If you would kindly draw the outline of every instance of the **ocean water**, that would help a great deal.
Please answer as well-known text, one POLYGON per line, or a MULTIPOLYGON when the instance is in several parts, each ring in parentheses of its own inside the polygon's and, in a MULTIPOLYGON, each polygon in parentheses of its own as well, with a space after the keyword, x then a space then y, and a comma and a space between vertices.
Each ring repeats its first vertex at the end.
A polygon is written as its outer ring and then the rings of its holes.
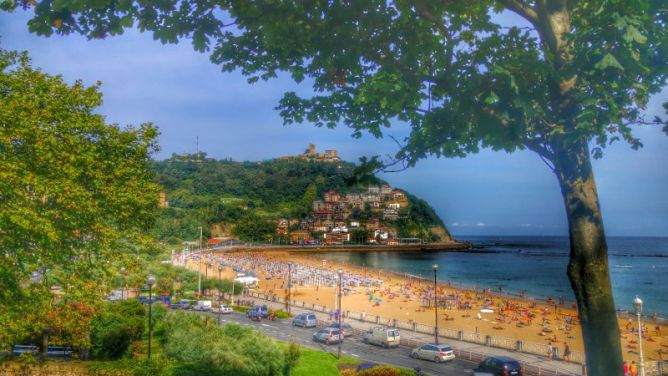
MULTIPOLYGON (((449 281, 456 286, 490 288, 496 291, 500 288, 505 292, 516 293, 523 290, 531 297, 575 300, 566 273, 569 250, 568 237, 460 237, 459 240, 473 242, 481 252, 412 252, 408 253, 390 252, 347 253, 327 252, 322 253, 323 258, 334 261, 433 278, 431 265, 435 263, 439 265, 437 277, 440 281, 449 281)), ((632 300, 637 295, 644 300, 643 314, 657 313, 661 317, 668 317, 668 237, 608 237, 609 261, 615 304, 619 309, 632 310, 632 300)))

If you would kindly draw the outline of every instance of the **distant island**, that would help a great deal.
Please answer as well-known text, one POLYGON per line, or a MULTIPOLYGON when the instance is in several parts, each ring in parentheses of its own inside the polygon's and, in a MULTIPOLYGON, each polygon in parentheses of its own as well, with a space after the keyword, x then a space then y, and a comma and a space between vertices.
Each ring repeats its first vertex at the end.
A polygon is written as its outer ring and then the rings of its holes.
POLYGON ((205 153, 173 155, 167 160, 153 162, 152 166, 157 182, 164 188, 160 195, 160 210, 152 232, 159 239, 173 244, 190 242, 199 237, 200 225, 210 246, 235 240, 298 245, 372 245, 394 246, 403 244, 454 243, 443 222, 428 203, 373 176, 360 183, 353 178, 356 164, 341 160, 336 150, 327 150, 323 153, 317 153, 312 143, 303 154, 256 162, 238 162, 227 159, 218 160, 207 157, 205 153))

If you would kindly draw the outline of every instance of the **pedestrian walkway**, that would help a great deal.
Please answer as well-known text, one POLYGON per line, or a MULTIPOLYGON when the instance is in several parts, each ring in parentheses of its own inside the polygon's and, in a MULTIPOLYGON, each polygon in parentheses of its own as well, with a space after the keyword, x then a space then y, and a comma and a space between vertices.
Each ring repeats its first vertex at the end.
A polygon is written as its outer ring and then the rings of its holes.
MULTIPOLYGON (((521 362, 524 366, 527 375, 561 375, 559 376, 583 375, 582 366, 578 364, 557 360, 548 361, 547 357, 481 345, 447 338, 439 337, 439 343, 451 345, 454 349, 466 354, 473 361, 479 361, 481 358, 474 355, 479 355, 483 357, 496 356, 504 355, 512 357, 521 362)), ((410 347, 417 346, 424 343, 434 343, 434 337, 429 335, 418 333, 403 329, 401 330, 402 344, 410 347)), ((331 317, 327 314, 310 310, 304 308, 292 306, 290 311, 293 315, 305 312, 311 312, 315 313, 318 319, 325 322, 329 322, 331 317)), ((379 325, 371 323, 359 321, 351 319, 344 319, 358 331, 362 332, 379 325)), ((284 309, 285 305, 279 302, 274 302, 254 296, 252 297, 266 304, 273 309, 284 309)))

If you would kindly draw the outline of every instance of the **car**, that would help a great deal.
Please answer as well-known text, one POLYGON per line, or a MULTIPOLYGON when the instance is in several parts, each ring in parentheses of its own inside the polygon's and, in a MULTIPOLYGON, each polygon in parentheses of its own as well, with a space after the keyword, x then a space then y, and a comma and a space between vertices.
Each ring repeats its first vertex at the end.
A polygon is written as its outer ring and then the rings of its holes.
POLYGON ((23 354, 37 354, 38 350, 37 346, 31 345, 15 345, 12 350, 12 355, 15 356, 19 356, 23 354))
POLYGON ((218 314, 229 314, 233 313, 233 308, 227 305, 223 304, 213 309, 212 312, 218 314))
POLYGON ((507 356, 494 356, 488 358, 481 362, 477 368, 473 371, 480 373, 488 373, 495 376, 520 376, 524 375, 524 370, 519 361, 507 356))
POLYGON ((50 357, 66 358, 70 358, 71 354, 72 354, 72 350, 70 347, 64 346, 48 346, 47 349, 47 356, 50 357))
POLYGON ((252 318, 252 316, 258 316, 258 315, 262 318, 268 318, 269 316, 269 311, 267 306, 265 305, 261 305, 263 306, 256 306, 250 309, 245 313, 248 318, 252 318))
POLYGON ((191 301, 187 300, 182 300, 177 303, 172 304, 170 307, 173 309, 182 309, 187 310, 191 308, 191 301))
POLYGON ((313 334, 313 340, 317 342, 323 342, 328 345, 330 344, 342 342, 343 338, 342 332, 337 329, 329 328, 325 328, 318 331, 313 334))
POLYGON ((312 327, 316 327, 317 325, 317 319, 314 313, 304 313, 297 315, 292 321, 292 325, 301 327, 305 328, 312 327))
POLYGON ((347 323, 343 323, 341 324, 341 328, 339 328, 339 324, 338 322, 334 322, 329 325, 330 328, 338 329, 342 329, 343 334, 344 338, 352 336, 354 333, 354 331, 351 325, 347 323))
POLYGON ((442 344, 429 343, 421 346, 412 350, 411 357, 416 359, 431 360, 438 363, 454 360, 455 356, 454 352, 451 346, 442 344))
POLYGON ((368 330, 364 335, 363 342, 387 348, 391 347, 395 347, 399 346, 400 342, 400 337, 399 330, 395 328, 375 327, 368 330))

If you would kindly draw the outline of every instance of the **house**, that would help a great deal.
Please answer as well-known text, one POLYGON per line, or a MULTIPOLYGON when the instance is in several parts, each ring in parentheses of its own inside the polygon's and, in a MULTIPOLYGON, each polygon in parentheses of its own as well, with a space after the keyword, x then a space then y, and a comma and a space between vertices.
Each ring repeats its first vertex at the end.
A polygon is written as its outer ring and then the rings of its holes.
POLYGON ((389 195, 392 191, 393 190, 392 187, 387 184, 383 184, 380 188, 380 191, 381 195, 389 195))
POLYGON ((315 212, 326 209, 327 207, 326 203, 320 200, 315 200, 317 201, 313 201, 312 206, 313 211, 315 212))
POLYGON ((407 206, 407 204, 404 200, 403 202, 397 201, 391 201, 386 203, 386 208, 394 209, 398 209, 397 210, 403 207, 407 206))
POLYGON ((376 195, 380 194, 381 191, 379 186, 375 185, 369 185, 367 191, 370 194, 376 195))
POLYGON ((406 196, 404 192, 394 189, 390 194, 390 199, 393 201, 404 201, 406 200, 406 196))
POLYGON ((302 230, 297 230, 299 231, 294 231, 289 234, 290 238, 290 242, 294 244, 300 244, 304 243, 311 242, 310 232, 302 230))
POLYGON ((386 208, 384 209, 383 210, 383 219, 391 220, 395 220, 399 219, 399 213, 397 209, 390 208, 386 208))
POLYGON ((376 229, 380 227, 380 220, 376 218, 369 218, 366 222, 366 229, 368 230, 372 230, 376 229))
POLYGON ((357 220, 351 220, 349 226, 352 228, 359 228, 360 226, 360 222, 357 220))
POLYGON ((288 221, 285 219, 279 219, 276 232, 280 235, 287 234, 289 225, 288 226, 288 221))
POLYGON ((329 230, 321 220, 318 220, 314 223, 313 230, 311 231, 316 232, 326 232, 329 230))
POLYGON ((350 241, 350 234, 348 233, 337 232, 339 233, 332 232, 328 232, 330 233, 325 233, 323 236, 324 242, 327 244, 342 244, 346 242, 350 241))
POLYGON ((341 196, 335 191, 331 190, 324 193, 324 201, 327 202, 337 203, 341 201, 341 196))
POLYGON ((230 242, 237 239, 230 237, 215 237, 207 240, 207 246, 210 247, 214 247, 224 245, 224 243, 230 242))

